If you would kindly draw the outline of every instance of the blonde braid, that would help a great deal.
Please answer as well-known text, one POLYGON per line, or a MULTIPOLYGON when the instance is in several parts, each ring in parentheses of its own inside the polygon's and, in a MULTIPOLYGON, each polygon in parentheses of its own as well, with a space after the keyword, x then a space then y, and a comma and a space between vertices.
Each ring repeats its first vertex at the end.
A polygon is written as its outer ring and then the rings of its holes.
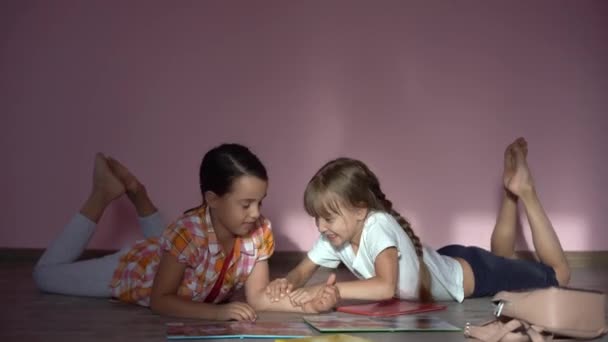
POLYGON ((418 255, 419 265, 419 298, 421 302, 432 302, 433 300, 430 288, 431 288, 431 279, 429 270, 423 260, 423 246, 418 236, 414 232, 410 223, 395 210, 393 208, 392 202, 386 198, 385 194, 380 190, 379 182, 373 182, 376 184, 372 184, 372 191, 380 203, 379 203, 400 225, 411 240, 414 246, 417 257, 418 255))

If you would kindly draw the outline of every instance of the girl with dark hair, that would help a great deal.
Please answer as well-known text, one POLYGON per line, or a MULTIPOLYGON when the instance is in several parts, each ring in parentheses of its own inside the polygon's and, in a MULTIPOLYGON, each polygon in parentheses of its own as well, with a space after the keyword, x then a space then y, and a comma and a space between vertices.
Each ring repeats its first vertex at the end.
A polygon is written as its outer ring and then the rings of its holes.
POLYGON ((274 303, 262 294, 268 283, 268 259, 275 250, 270 221, 261 215, 261 206, 267 190, 268 176, 262 163, 248 148, 237 144, 223 144, 208 151, 203 158, 199 173, 202 204, 188 211, 165 229, 155 206, 148 196, 146 189, 132 173, 118 161, 98 153, 95 158, 93 177, 93 189, 89 197, 61 234, 43 254, 34 269, 34 279, 39 289, 46 292, 84 296, 113 297, 125 302, 148 306, 155 312, 172 316, 219 320, 256 320, 256 310, 272 310, 316 313, 330 310, 337 301, 338 293, 331 278, 310 304, 294 306, 288 299, 274 303), (76 261, 88 243, 105 209, 111 202, 126 193, 136 209, 145 238, 118 252, 101 258, 81 261, 76 261), (227 301, 233 293, 244 286, 247 303, 227 301))

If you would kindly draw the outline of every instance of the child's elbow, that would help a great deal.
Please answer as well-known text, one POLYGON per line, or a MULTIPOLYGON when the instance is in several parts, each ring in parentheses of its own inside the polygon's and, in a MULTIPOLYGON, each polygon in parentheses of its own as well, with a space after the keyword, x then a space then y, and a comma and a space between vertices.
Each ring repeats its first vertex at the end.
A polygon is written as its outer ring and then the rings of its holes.
POLYGON ((256 311, 266 311, 267 309, 266 307, 257 301, 248 301, 248 303, 251 307, 252 308, 256 311))
POLYGON ((150 308, 151 311, 156 314, 161 314, 159 310, 159 307, 156 300, 151 299, 149 308, 150 308))
POLYGON ((264 301, 263 297, 259 296, 252 296, 247 298, 247 304, 248 304, 256 311, 268 311, 268 306, 266 301, 264 301))
POLYGON ((377 296, 378 296, 377 300, 384 301, 384 300, 388 300, 394 298, 395 294, 395 288, 393 285, 389 284, 382 284, 384 285, 378 288, 377 296))
POLYGON ((150 299, 150 310, 154 313, 159 315, 163 315, 165 313, 163 309, 164 308, 162 296, 152 296, 150 299))
POLYGON ((382 301, 389 300, 393 298, 394 298, 395 294, 393 291, 383 291, 385 292, 381 293, 379 300, 382 301))

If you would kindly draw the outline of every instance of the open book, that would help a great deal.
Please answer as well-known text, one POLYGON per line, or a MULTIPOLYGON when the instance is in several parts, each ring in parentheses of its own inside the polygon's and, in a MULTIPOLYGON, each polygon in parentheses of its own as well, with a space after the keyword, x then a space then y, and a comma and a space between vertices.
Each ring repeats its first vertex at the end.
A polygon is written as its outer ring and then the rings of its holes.
MULTIPOLYGON (((289 341, 298 342, 372 342, 371 340, 364 338, 356 336, 343 334, 326 334, 322 335, 293 339, 289 341)), ((289 340, 282 339, 278 339, 274 342, 286 342, 289 340)))
POLYGON ((421 303, 405 301, 397 299, 393 299, 385 301, 372 303, 354 305, 342 306, 335 309, 338 311, 347 313, 372 316, 395 316, 399 315, 420 313, 432 311, 443 310, 447 307, 446 306, 433 303, 421 303))
POLYGON ((187 322, 179 322, 175 323, 167 323, 167 339, 208 339, 231 338, 255 338, 259 339, 266 338, 272 339, 283 338, 293 338, 310 336, 318 334, 310 326, 303 322, 221 322, 209 323, 187 322))
POLYGON ((381 332, 388 331, 392 332, 397 331, 461 331, 461 329, 434 316, 422 315, 413 315, 386 317, 349 316, 329 315, 304 316, 304 320, 320 332, 381 332))

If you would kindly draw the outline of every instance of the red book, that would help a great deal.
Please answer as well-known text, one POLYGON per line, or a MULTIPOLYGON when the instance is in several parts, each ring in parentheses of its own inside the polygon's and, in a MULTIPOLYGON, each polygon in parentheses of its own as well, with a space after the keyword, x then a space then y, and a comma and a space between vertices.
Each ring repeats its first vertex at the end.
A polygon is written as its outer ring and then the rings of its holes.
POLYGON ((421 313, 425 312, 443 310, 447 308, 447 306, 433 303, 420 303, 407 301, 403 301, 398 299, 393 299, 389 300, 367 304, 350 305, 338 307, 336 310, 340 312, 379 317, 385 317, 421 313))

